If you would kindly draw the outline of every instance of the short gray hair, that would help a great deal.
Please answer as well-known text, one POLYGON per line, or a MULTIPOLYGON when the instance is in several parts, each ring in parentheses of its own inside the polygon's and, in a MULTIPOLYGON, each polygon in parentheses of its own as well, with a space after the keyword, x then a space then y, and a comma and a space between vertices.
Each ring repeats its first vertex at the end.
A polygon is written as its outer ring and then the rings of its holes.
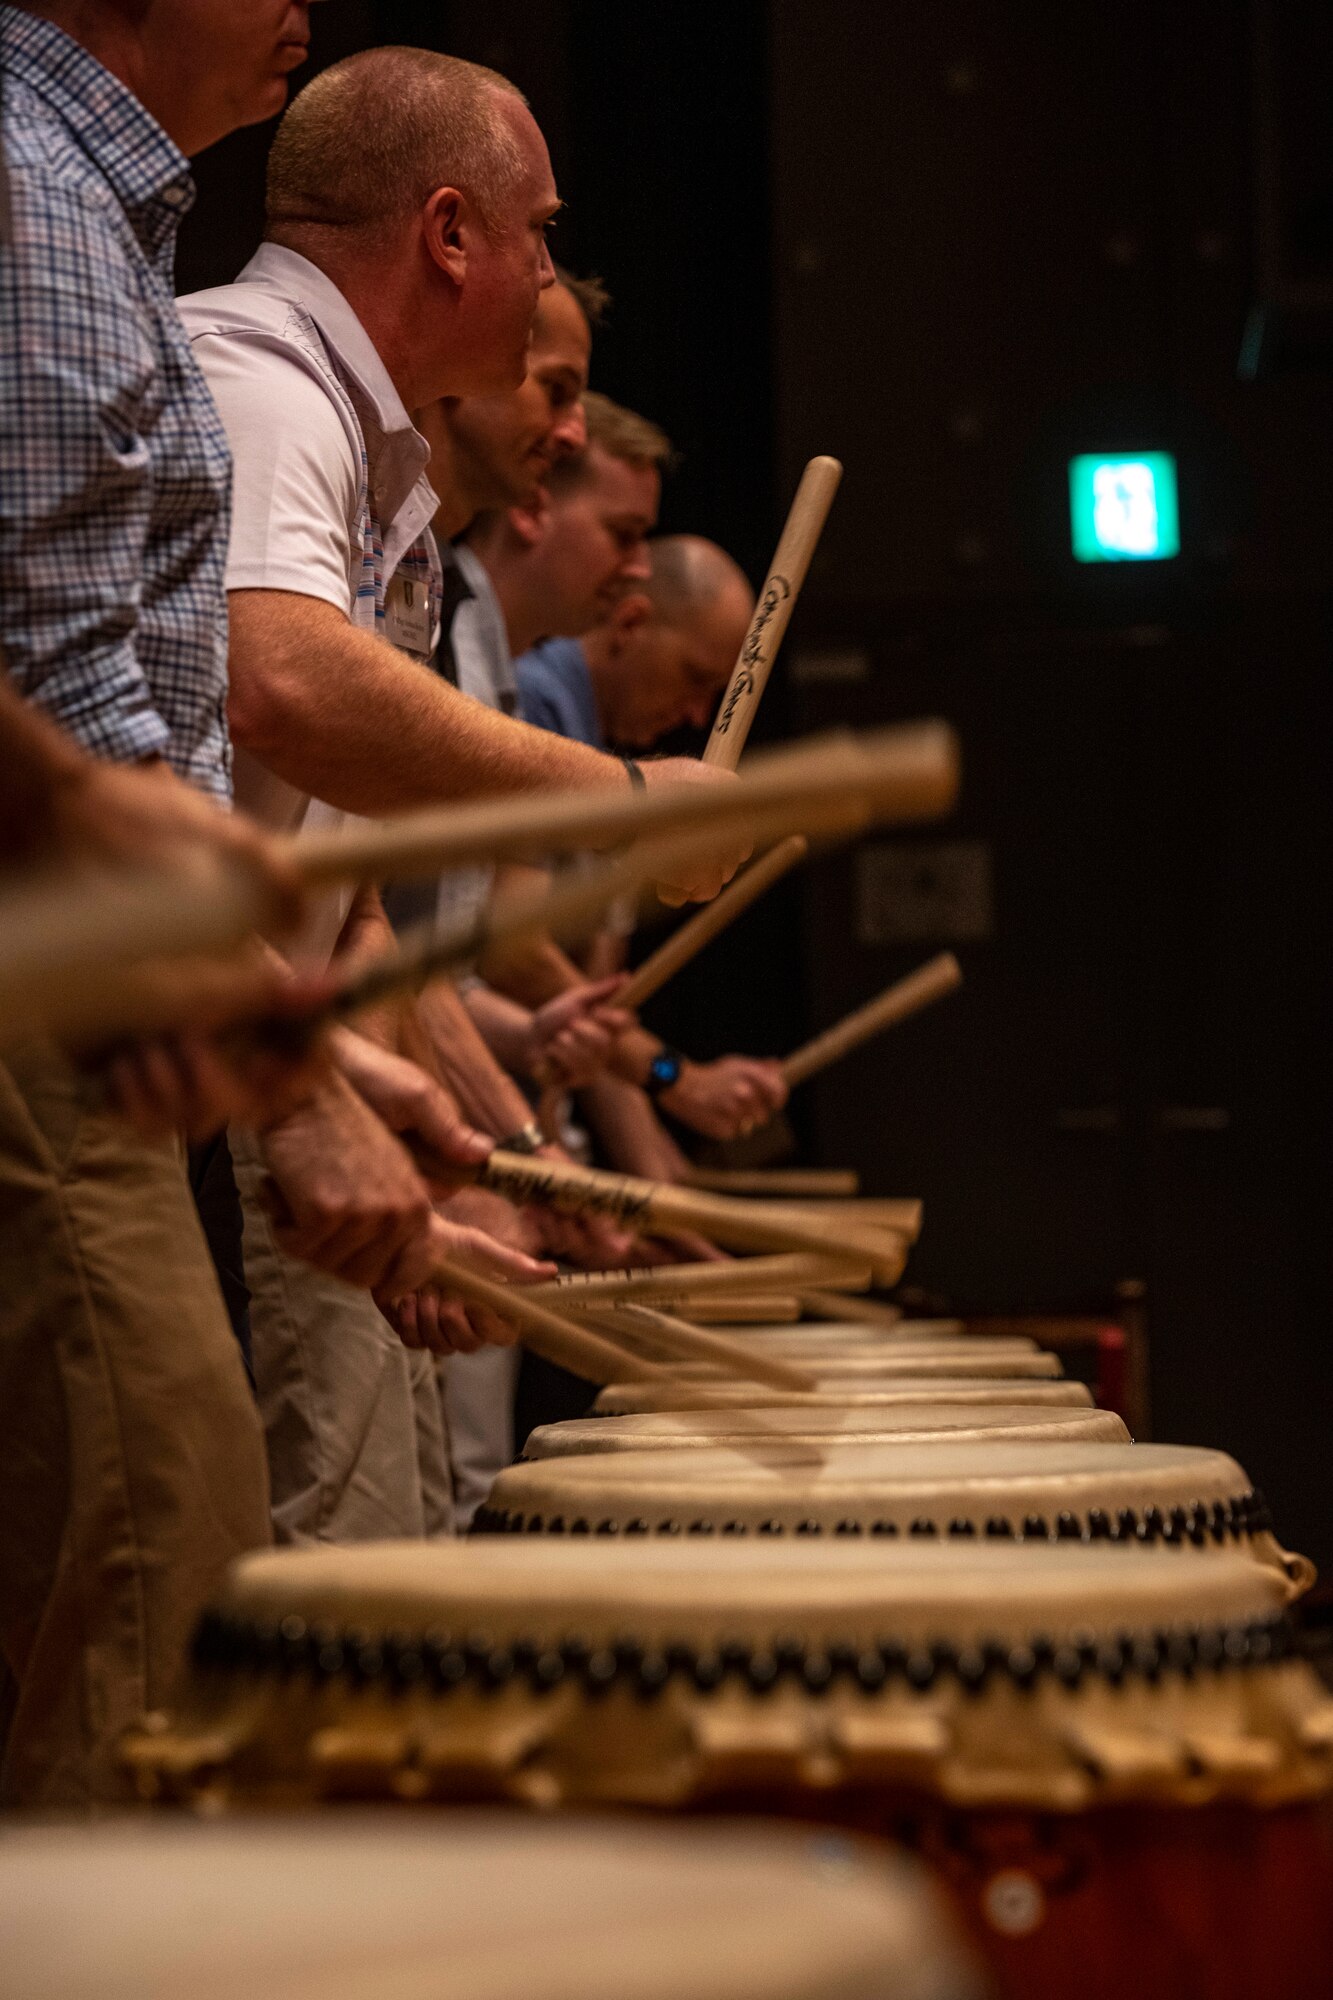
POLYGON ((526 102, 514 85, 497 72, 445 54, 391 45, 364 51, 337 63, 312 80, 294 100, 281 121, 267 162, 266 233, 271 239, 310 226, 356 231, 414 213, 437 187, 455 186, 475 203, 484 228, 493 228, 522 175, 518 145, 499 115, 498 97, 505 94, 526 102))

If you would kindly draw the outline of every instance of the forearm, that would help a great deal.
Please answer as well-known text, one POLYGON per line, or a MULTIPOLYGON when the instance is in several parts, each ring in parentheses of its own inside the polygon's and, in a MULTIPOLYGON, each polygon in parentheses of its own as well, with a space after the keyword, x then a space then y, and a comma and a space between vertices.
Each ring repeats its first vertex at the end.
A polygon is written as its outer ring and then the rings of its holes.
POLYGON ((526 1071, 531 1051, 532 1011, 479 981, 468 986, 461 996, 465 1009, 497 1062, 510 1073, 526 1071))
POLYGON ((627 783, 620 760, 500 714, 469 698, 383 640, 353 626, 330 605, 284 591, 237 591, 230 597, 232 680, 230 715, 233 738, 278 777, 336 807, 373 817, 458 798, 627 783))
POLYGON ((521 1006, 534 1011, 550 1000, 585 982, 585 976, 548 932, 539 932, 506 941, 502 948, 489 950, 482 957, 479 967, 490 986, 521 1006))
MULTIPOLYGON (((534 933, 484 957, 483 967, 491 984, 504 995, 534 1011, 558 995, 585 983, 586 976, 549 933, 534 933)), ((641 1085, 647 1077, 653 1060, 664 1050, 662 1040, 636 1024, 618 1037, 610 1067, 629 1084, 641 1085)))
POLYGON ((451 982, 440 982, 430 987, 420 998, 416 1011, 443 1078, 471 1122, 497 1140, 513 1135, 531 1120, 532 1112, 521 1091, 495 1060, 451 982))
POLYGON ((613 1167, 654 1180, 680 1180, 688 1162, 662 1124, 646 1092, 619 1077, 603 1074, 579 1093, 579 1107, 601 1143, 613 1167))
MULTIPOLYGON (((338 974, 349 977, 398 952, 398 943, 376 886, 368 883, 357 891, 337 943, 334 962, 338 974)), ((357 1013, 354 1030, 391 1052, 406 1055, 404 1028, 411 1001, 405 997, 386 999, 376 1006, 357 1013)))

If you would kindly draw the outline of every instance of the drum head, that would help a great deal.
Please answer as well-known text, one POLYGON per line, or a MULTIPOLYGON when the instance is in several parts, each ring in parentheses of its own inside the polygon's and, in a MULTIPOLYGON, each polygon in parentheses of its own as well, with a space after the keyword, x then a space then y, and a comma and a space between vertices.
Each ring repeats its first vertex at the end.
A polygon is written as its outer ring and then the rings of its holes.
POLYGON ((621 1535, 894 1537, 1160 1543, 1171 1548, 1237 1546, 1284 1565, 1262 1502, 1238 1464, 1224 1454, 1199 1448, 1158 1445, 1005 1442, 929 1443, 840 1439, 811 1445, 760 1436, 742 1446, 591 1454, 520 1463, 500 1473, 473 1532, 621 1535))
POLYGON ((154 2000, 196 1995, 216 2000, 358 2000, 372 1994, 414 2000, 642 2000, 872 2000, 975 2000, 977 1988, 933 1895, 911 1865, 828 1837, 749 1826, 652 1828, 577 1819, 554 1826, 510 1814, 413 1822, 400 1813, 224 1823, 114 1823, 93 1829, 11 1828, 0 1846, 0 1895, 9 1991, 28 2000, 154 2000))
POLYGON ((1092 1395, 1086 1384, 1067 1378, 1046 1379, 932 1375, 923 1371, 866 1381, 818 1375, 815 1393, 802 1394, 739 1381, 685 1381, 675 1376, 661 1381, 609 1385, 599 1393, 594 1406, 595 1415, 624 1415, 649 1411, 787 1407, 810 1409, 832 1406, 860 1409, 886 1408, 907 1403, 955 1404, 973 1407, 989 1404, 1091 1409, 1092 1395))
MULTIPOLYGON (((815 1346, 808 1351, 791 1347, 783 1348, 781 1358, 795 1362, 808 1358, 822 1376, 838 1380, 867 1380, 909 1373, 919 1375, 1049 1379, 1061 1377, 1063 1371, 1058 1356, 1037 1349, 1032 1343, 961 1336, 955 1339, 919 1345, 889 1341, 877 1347, 815 1346)), ((727 1380, 726 1371, 711 1362, 691 1361, 671 1362, 672 1373, 684 1380, 727 1380)))
MULTIPOLYGON (((988 1337, 968 1335, 964 1321, 951 1319, 925 1320, 901 1320, 891 1325, 849 1319, 845 1320, 806 1320, 795 1324, 781 1323, 748 1326, 737 1329, 737 1338, 760 1339, 782 1346, 812 1339, 827 1340, 856 1347, 882 1345, 942 1345, 957 1339, 988 1337)), ((1036 1343, 1021 1336, 1009 1336, 1030 1348, 1036 1343)), ((689 1311, 682 1308, 682 1317, 690 1317, 689 1311)))
POLYGON ((822 1410, 742 1408, 731 1411, 663 1412, 621 1417, 595 1417, 540 1426, 529 1435, 522 1457, 527 1461, 593 1452, 647 1451, 679 1448, 744 1447, 758 1438, 815 1446, 837 1440, 943 1442, 1003 1441, 1129 1443, 1129 1435, 1121 1419, 1112 1412, 1092 1409, 1028 1408, 998 1404, 983 1407, 943 1404, 901 1404, 872 1409, 827 1408, 822 1410))

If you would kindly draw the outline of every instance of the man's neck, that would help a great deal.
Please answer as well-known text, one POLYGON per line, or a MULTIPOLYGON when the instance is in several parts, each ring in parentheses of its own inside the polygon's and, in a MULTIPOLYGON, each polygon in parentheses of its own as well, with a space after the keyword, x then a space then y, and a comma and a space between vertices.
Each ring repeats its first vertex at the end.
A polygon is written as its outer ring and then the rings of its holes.
POLYGON ((473 502, 466 489, 467 484, 458 455, 440 423, 430 425, 431 458, 426 472, 440 503, 433 522, 434 531, 439 538, 451 542, 464 534, 480 510, 473 502))
POLYGON ((615 740, 609 720, 614 709, 616 663, 614 633, 608 622, 591 629, 580 639, 603 733, 608 742, 615 740))
POLYGON ((398 275, 401 267, 392 256, 365 251, 338 231, 305 225, 274 231, 271 240, 307 259, 339 290, 376 351, 405 409, 410 413, 432 400, 437 390, 421 379, 408 330, 421 316, 407 280, 398 275))
POLYGON ((194 130, 189 107, 162 102, 141 36, 118 10, 99 4, 99 0, 63 0, 63 4, 33 7, 30 11, 67 33, 140 101, 186 156, 204 149, 218 134, 202 135, 194 130))
POLYGON ((511 659, 516 659, 546 635, 538 607, 530 601, 525 585, 525 564, 508 545, 511 532, 501 518, 494 525, 484 524, 479 532, 468 540, 468 545, 487 570, 504 621, 511 659))

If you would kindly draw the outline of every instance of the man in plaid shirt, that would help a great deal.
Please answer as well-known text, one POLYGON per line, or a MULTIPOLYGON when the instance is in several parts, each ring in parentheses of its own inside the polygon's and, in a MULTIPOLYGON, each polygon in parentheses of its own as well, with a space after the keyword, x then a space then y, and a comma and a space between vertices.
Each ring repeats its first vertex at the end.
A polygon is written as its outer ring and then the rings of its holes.
MULTIPOLYGON (((193 196, 185 154, 279 109, 308 39, 307 0, 50 0, 44 5, 0 6, 0 64, 10 225, 0 258, 0 640, 15 687, 95 757, 134 767, 168 823, 201 825, 230 796, 223 579, 230 483, 227 443, 174 311, 171 271, 177 225, 193 196)), ((97 1107, 47 1046, 14 1050, 0 1076, 0 1647, 13 1688, 0 1774, 0 1801, 67 1805, 115 1796, 114 1743, 121 1728, 167 1695, 200 1603, 234 1554, 269 1539, 263 1441, 175 1145, 147 1145, 97 1107)))

